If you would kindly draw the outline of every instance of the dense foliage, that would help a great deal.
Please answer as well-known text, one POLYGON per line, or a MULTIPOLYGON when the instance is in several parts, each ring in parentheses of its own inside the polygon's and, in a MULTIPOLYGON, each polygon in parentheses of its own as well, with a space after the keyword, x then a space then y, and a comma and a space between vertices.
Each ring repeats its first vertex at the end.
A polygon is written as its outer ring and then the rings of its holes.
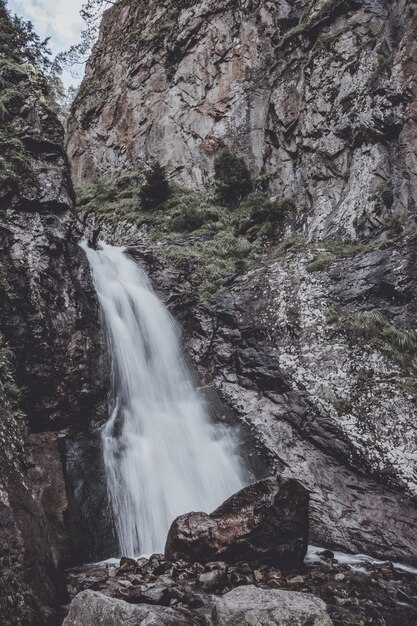
POLYGON ((145 176, 145 181, 140 190, 140 199, 142 207, 145 210, 155 209, 156 208, 169 198, 171 193, 165 169, 157 159, 152 164, 145 176))
POLYGON ((250 172, 244 158, 234 154, 228 149, 224 149, 214 161, 215 179, 216 187, 220 201, 226 205, 233 206, 237 205, 241 200, 251 192, 253 188, 253 184, 250 172))
POLYGON ((8 94, 4 92, 17 85, 22 77, 27 78, 35 91, 40 98, 46 101, 48 105, 59 114, 65 106, 66 93, 61 79, 62 67, 58 60, 51 61, 51 52, 48 46, 48 39, 42 40, 35 31, 32 22, 24 20, 16 15, 12 16, 8 11, 5 0, 0 0, 0 86, 2 90, 2 95, 0 99, 0 115, 7 116, 8 109, 5 101, 8 94))
POLYGON ((12 17, 7 10, 5 0, 0 0, 0 209, 7 207, 12 197, 17 193, 29 203, 37 195, 37 181, 27 155, 27 151, 21 138, 26 106, 31 97, 36 98, 44 110, 46 125, 55 124, 56 120, 50 109, 58 113, 57 96, 63 92, 59 66, 49 60, 50 53, 47 40, 41 40, 35 32, 31 23, 27 22, 16 16, 12 17))
POLYGON ((41 40, 34 30, 32 23, 24 20, 16 15, 10 16, 6 7, 5 0, 0 0, 0 55, 9 57, 18 63, 19 61, 31 64, 46 72, 50 67, 50 51, 48 47, 48 39, 41 40))
POLYGON ((221 205, 213 187, 197 190, 186 189, 172 182, 168 184, 164 168, 156 161, 144 180, 143 173, 134 172, 112 179, 103 179, 94 184, 78 189, 78 207, 85 221, 93 213, 96 227, 102 223, 113 224, 128 222, 147 228, 151 240, 165 242, 161 249, 165 255, 179 263, 189 266, 198 286, 198 295, 202 301, 222 287, 229 277, 249 267, 263 249, 268 247, 281 231, 286 218, 295 205, 290 199, 284 198, 271 201, 265 193, 253 192, 233 207, 221 205))

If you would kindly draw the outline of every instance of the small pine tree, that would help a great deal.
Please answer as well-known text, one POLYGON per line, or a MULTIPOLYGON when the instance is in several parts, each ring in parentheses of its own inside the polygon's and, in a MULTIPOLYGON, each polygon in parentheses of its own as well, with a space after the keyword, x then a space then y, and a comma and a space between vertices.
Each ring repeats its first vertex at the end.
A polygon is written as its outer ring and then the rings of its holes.
POLYGON ((170 197, 171 193, 165 169, 158 160, 155 160, 145 178, 145 182, 140 190, 140 197, 142 208, 145 210, 149 210, 157 208, 162 203, 170 197))
POLYGON ((232 153, 229 149, 224 149, 214 161, 215 181, 217 191, 220 201, 229 206, 235 206, 253 190, 253 184, 250 172, 244 159, 232 153))

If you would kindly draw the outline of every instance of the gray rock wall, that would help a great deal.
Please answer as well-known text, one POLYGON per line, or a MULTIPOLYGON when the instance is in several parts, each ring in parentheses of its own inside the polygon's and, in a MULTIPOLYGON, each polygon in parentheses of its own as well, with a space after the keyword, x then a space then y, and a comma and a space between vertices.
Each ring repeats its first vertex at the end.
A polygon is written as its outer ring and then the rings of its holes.
POLYGON ((386 313, 397 324, 415 324, 415 265, 412 252, 416 237, 410 237, 399 249, 360 253, 351 258, 335 257, 331 270, 309 273, 305 268, 314 256, 314 251, 289 252, 280 258, 263 257, 257 267, 230 280, 227 288, 208 302, 196 306, 194 281, 187 271, 162 258, 160 248, 143 242, 131 250, 149 272, 159 292, 183 326, 185 347, 196 365, 204 384, 213 388, 240 423, 261 459, 277 471, 299 480, 310 492, 310 541, 317 544, 416 564, 415 445, 416 415, 414 394, 406 388, 407 377, 402 368, 374 346, 354 342, 344 327, 328 320, 327 312, 337 305, 342 316, 359 308, 386 313))
POLYGON ((416 215, 415 142, 415 3, 405 0, 348 0, 248 1, 152 2, 145 4, 122 0, 105 14, 99 41, 93 53, 69 123, 68 149, 77 185, 142 166, 156 156, 185 184, 200 186, 212 176, 214 157, 225 144, 245 156, 255 173, 269 184, 269 194, 294 197, 297 212, 287 229, 305 237, 296 246, 278 249, 282 241, 270 241, 250 272, 229 281, 225 290, 209 303, 195 307, 197 288, 185 269, 163 260, 163 252, 132 225, 120 223, 115 238, 122 244, 137 242, 157 287, 184 324, 186 345, 206 384, 213 386, 245 427, 273 467, 303 482, 311 492, 312 536, 315 542, 415 563, 415 453, 416 445, 415 354, 405 368, 382 342, 355 342, 344 324, 344 316, 362 311, 383 316, 393 329, 416 330, 416 264, 414 228, 416 215), (323 271, 311 272, 307 267, 319 254, 329 259, 323 271), (340 236, 358 238, 358 248, 345 254, 340 236), (311 244, 326 239, 334 241, 331 255, 323 243, 311 244), (331 310, 336 310, 340 320, 331 323, 331 310))
POLYGON ((174 2, 168 0, 144 4, 123 0, 104 15, 100 39, 91 58, 69 122, 68 149, 76 185, 141 167, 151 158, 158 157, 185 185, 205 184, 213 173, 213 158, 224 145, 244 155, 254 171, 268 181, 271 194, 295 197, 298 223, 306 229, 311 239, 338 234, 358 235, 379 230, 393 216, 416 216, 415 89, 413 62, 415 55, 415 4, 409 0, 384 1, 332 0, 264 1, 250 0, 209 0, 174 2))
POLYGON ((72 559, 70 539, 64 522, 68 509, 62 458, 56 440, 70 428, 88 429, 92 421, 101 419, 105 392, 105 377, 100 369, 101 350, 96 302, 87 264, 77 242, 76 223, 73 207, 74 198, 68 163, 63 146, 63 129, 56 116, 46 105, 30 82, 24 65, 2 58, 2 77, 7 76, 9 92, 16 93, 2 118, 0 128, 2 143, 0 201, 0 361, 0 431, 2 444, 0 454, 0 622, 5 625, 54 624, 63 583, 60 565, 72 559), (30 455, 26 448, 29 433, 36 433, 31 439, 30 455))

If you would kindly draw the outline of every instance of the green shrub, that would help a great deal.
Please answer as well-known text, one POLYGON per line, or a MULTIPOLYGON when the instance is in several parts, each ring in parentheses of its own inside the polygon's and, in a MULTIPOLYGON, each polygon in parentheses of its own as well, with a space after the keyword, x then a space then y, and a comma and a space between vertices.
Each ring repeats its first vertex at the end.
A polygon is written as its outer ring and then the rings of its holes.
POLYGON ((279 224, 284 218, 289 210, 293 209, 295 205, 291 199, 287 198, 281 198, 271 202, 265 193, 257 191, 249 194, 239 205, 239 210, 240 217, 236 225, 236 230, 237 234, 271 235, 273 231, 273 225, 279 224))
POLYGON ((281 258, 289 252, 294 253, 299 253, 305 251, 307 244, 307 239, 303 235, 295 234, 296 233, 289 235, 283 239, 277 248, 275 254, 275 258, 281 258))
POLYGON ((323 271, 327 269, 333 264, 334 258, 332 255, 324 254, 320 254, 314 259, 309 263, 307 264, 306 268, 307 272, 311 273, 319 271, 323 271))
POLYGON ((338 416, 341 417, 348 414, 352 412, 353 408, 352 402, 348 398, 344 398, 339 396, 336 396, 332 403, 336 411, 338 416))
POLYGON ((294 201, 290 198, 286 197, 282 197, 277 199, 271 203, 269 215, 269 219, 272 223, 276 223, 281 221, 291 212, 295 210, 295 205, 294 201))
POLYGON ((215 183, 218 196, 220 201, 228 206, 235 206, 253 190, 253 184, 250 172, 244 159, 232 153, 229 149, 224 149, 216 158, 214 162, 215 177, 215 183))
POLYGON ((165 169, 157 159, 153 163, 150 169, 146 174, 145 181, 140 190, 140 194, 139 194, 142 207, 145 210, 151 210, 156 208, 159 206, 170 197, 171 193, 165 169))
POLYGON ((402 234, 404 230, 404 226, 407 221, 407 216, 405 212, 398 212, 396 213, 391 213, 385 216, 383 223, 386 229, 394 235, 398 235, 402 234))
POLYGON ((360 253, 369 252, 377 248, 378 246, 377 242, 365 243, 358 239, 346 238, 337 238, 324 241, 320 244, 328 250, 328 251, 343 257, 353 257, 360 253))
POLYGON ((368 84, 371 86, 375 85, 383 75, 389 73, 393 63, 393 59, 392 56, 387 56, 380 54, 378 54, 377 60, 371 73, 368 80, 368 84))
POLYGON ((336 314, 333 310, 333 315, 328 317, 328 322, 331 323, 337 322, 345 331, 352 341, 358 342, 378 349, 399 365, 404 371, 416 373, 417 371, 416 363, 417 351, 417 333, 397 327, 379 312, 355 312, 347 314, 336 314))
POLYGON ((191 245, 169 245, 164 247, 164 253, 170 258, 179 263, 186 260, 191 263, 192 273, 198 285, 198 293, 200 301, 207 299, 222 287, 227 279, 234 274, 248 268, 253 246, 245 237, 235 237, 231 231, 227 229, 219 232, 209 239, 198 241, 191 245))
POLYGON ((173 217, 171 224, 174 232, 192 232, 202 227, 206 221, 206 216, 194 206, 189 206, 185 205, 179 213, 173 217))

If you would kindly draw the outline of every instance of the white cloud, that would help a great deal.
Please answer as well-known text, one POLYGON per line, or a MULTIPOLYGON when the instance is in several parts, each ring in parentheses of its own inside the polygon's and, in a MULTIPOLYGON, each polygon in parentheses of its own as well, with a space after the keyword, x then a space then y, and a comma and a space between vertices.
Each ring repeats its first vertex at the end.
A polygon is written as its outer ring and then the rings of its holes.
MULTIPOLYGON (((84 0, 8 0, 8 6, 12 13, 16 13, 25 19, 32 21, 36 31, 41 38, 50 37, 49 45, 54 55, 69 48, 73 44, 78 42, 83 25, 79 12, 84 0)), ((63 77, 64 82, 67 86, 72 83, 78 83, 80 79, 75 79, 66 71, 63 77)))

